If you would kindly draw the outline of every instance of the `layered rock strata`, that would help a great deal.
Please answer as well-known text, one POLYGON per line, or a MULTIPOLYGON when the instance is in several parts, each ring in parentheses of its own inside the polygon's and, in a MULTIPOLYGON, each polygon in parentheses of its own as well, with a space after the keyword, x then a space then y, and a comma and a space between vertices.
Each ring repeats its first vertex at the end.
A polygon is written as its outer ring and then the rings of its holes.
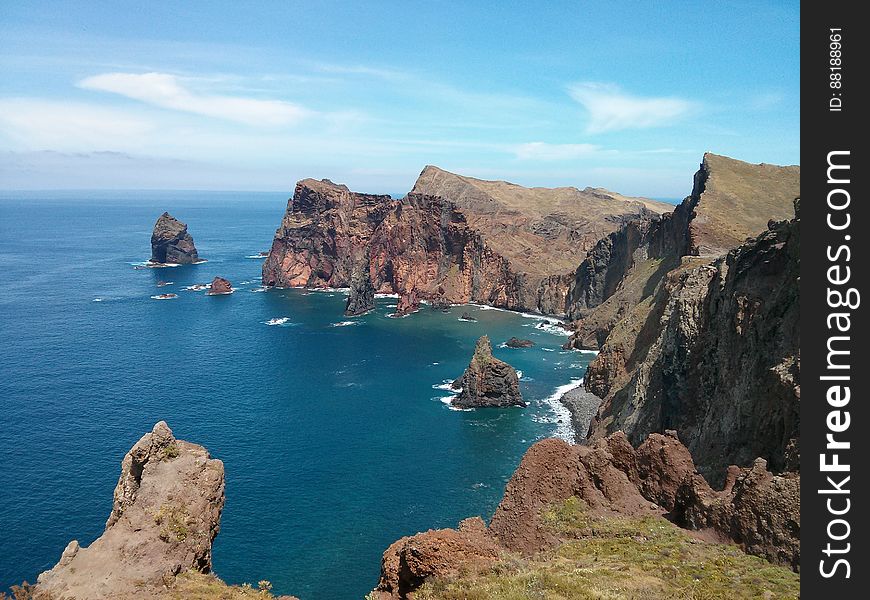
POLYGON ((492 355, 492 347, 488 336, 483 336, 477 340, 474 354, 467 369, 462 376, 453 383, 453 388, 462 390, 450 403, 459 408, 483 408, 517 406, 526 406, 519 389, 519 380, 515 369, 492 355))
POLYGON ((104 533, 86 548, 74 540, 66 548, 56 566, 40 575, 34 593, 35 598, 75 598, 79 600, 160 596, 173 584, 176 576, 189 570, 207 574, 211 569, 212 543, 219 530, 220 517, 224 504, 224 469, 221 461, 210 457, 205 448, 175 438, 166 423, 161 421, 138 441, 123 459, 121 473, 114 494, 113 506, 104 533))
POLYGON ((168 212, 164 212, 157 220, 153 229, 151 240, 152 252, 150 262, 158 264, 192 264, 200 261, 193 239, 187 230, 187 225, 173 217, 168 212))

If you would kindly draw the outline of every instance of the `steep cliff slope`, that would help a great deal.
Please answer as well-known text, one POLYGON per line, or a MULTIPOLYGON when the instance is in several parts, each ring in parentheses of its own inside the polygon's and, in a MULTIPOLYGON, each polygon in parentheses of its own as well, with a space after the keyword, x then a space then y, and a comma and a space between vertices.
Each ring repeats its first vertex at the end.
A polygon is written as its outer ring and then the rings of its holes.
POLYGON ((799 280, 799 202, 795 202, 796 219, 771 223, 769 229, 710 264, 693 265, 690 261, 670 273, 655 295, 647 318, 638 332, 628 321, 618 323, 588 371, 587 388, 605 399, 589 430, 593 439, 621 429, 637 444, 652 432, 676 428, 705 476, 719 484, 728 464, 749 465, 757 456, 766 459, 774 473, 797 467, 800 389, 799 280))
POLYGON ((568 317, 575 321, 576 333, 569 344, 575 347, 598 349, 617 322, 627 318, 642 322, 646 319, 653 294, 668 272, 677 267, 689 256, 712 260, 765 229, 769 220, 791 219, 793 199, 800 195, 800 167, 794 166, 782 167, 764 164, 754 165, 707 152, 694 178, 692 193, 670 213, 662 216, 644 216, 624 223, 618 230, 599 240, 576 270, 569 290, 566 308, 568 317))
POLYGON ((625 197, 602 190, 525 188, 503 182, 490 182, 461 177, 427 166, 409 196, 402 199, 355 193, 330 181, 300 180, 263 267, 264 284, 281 286, 346 287, 360 256, 369 256, 369 275, 377 291, 397 293, 404 297, 460 303, 474 301, 512 309, 563 315, 572 271, 598 238, 617 229, 626 219, 657 214, 652 209, 663 210, 669 205, 625 197))

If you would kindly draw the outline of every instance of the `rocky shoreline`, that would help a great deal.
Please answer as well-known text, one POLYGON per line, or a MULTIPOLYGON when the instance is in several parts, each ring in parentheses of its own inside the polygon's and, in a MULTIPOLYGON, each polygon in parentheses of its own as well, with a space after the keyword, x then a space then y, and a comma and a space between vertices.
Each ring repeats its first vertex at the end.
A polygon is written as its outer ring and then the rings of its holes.
POLYGON ((589 427, 596 413, 602 400, 584 388, 583 383, 568 391, 560 397, 558 401, 567 409, 570 414, 571 424, 574 434, 574 443, 582 443, 586 438, 589 427))

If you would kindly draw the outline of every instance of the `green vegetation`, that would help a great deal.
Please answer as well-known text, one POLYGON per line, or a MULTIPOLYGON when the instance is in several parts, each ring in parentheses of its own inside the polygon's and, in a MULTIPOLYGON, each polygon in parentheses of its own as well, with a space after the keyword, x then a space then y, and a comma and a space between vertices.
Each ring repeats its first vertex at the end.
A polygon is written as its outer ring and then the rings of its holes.
POLYGON ((230 586, 212 574, 204 574, 194 571, 188 571, 178 576, 168 598, 180 600, 260 600, 275 598, 271 593, 272 584, 265 580, 259 582, 257 590, 249 584, 244 584, 240 586, 230 586))
POLYGON ((159 539, 168 543, 175 541, 182 541, 186 539, 189 533, 187 523, 189 516, 185 507, 162 505, 158 511, 154 515, 154 523, 162 526, 158 534, 159 539))
POLYGON ((161 457, 163 461, 167 461, 178 457, 180 452, 176 443, 172 443, 163 449, 161 457))
POLYGON ((799 598, 799 576, 786 567, 775 566, 760 558, 747 555, 735 546, 701 541, 663 519, 656 517, 637 518, 595 517, 587 513, 582 501, 574 498, 543 511, 542 523, 564 540, 557 548, 528 559, 507 557, 490 569, 476 574, 466 574, 455 578, 431 580, 421 587, 415 598, 421 600, 756 600, 783 600, 799 598))

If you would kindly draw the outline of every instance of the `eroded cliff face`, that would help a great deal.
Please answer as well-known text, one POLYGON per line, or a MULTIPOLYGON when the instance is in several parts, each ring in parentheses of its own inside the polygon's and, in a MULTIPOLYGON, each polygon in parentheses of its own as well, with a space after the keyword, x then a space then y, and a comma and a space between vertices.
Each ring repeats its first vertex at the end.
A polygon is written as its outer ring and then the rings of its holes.
POLYGON ((175 438, 166 423, 161 421, 138 441, 123 459, 121 475, 115 489, 113 507, 103 534, 87 547, 81 547, 76 540, 69 543, 56 567, 41 574, 33 594, 35 598, 75 598, 79 600, 118 598, 149 598, 164 595, 179 574, 189 571, 208 573, 211 569, 211 547, 218 530, 224 502, 224 469, 221 461, 210 457, 205 448, 175 438))
POLYGON ((728 464, 748 465, 761 456, 774 473, 797 469, 799 446, 800 359, 799 340, 799 203, 795 203, 797 217, 789 221, 770 222, 769 229, 709 264, 703 258, 685 259, 680 267, 669 272, 655 294, 644 322, 639 327, 625 320, 617 324, 587 374, 587 388, 605 399, 590 427, 590 438, 599 438, 618 430, 625 431, 632 442, 638 443, 654 432, 675 428, 689 449, 701 473, 715 484, 721 484, 728 464))
POLYGON ((441 303, 479 302, 504 308, 563 315, 574 268, 599 237, 615 230, 626 219, 640 215, 654 215, 660 203, 627 198, 601 190, 524 188, 503 182, 490 182, 464 178, 427 166, 411 193, 401 200, 356 193, 328 181, 304 180, 298 183, 263 269, 263 281, 268 286, 349 287, 355 255, 369 255, 369 275, 376 290, 441 303))
POLYGON ((598 241, 576 270, 569 289, 566 311, 576 330, 568 346, 587 349, 598 349, 616 325, 625 318, 643 321, 652 297, 667 275, 689 257, 696 257, 710 261, 765 230, 768 221, 792 218, 792 201, 799 196, 800 167, 782 167, 764 164, 754 165, 707 152, 694 178, 692 193, 669 214, 640 216, 624 223, 619 229, 598 241))

